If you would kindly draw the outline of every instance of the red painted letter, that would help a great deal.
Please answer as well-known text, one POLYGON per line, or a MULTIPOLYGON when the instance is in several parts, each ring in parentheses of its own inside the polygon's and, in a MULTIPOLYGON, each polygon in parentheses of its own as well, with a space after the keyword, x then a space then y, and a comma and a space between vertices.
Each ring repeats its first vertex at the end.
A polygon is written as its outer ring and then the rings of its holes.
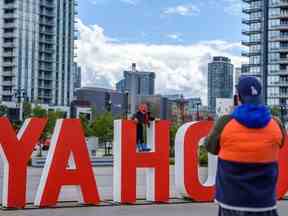
POLYGON ((34 204, 41 207, 48 206, 52 206, 56 204, 62 186, 67 185, 75 185, 80 186, 83 197, 83 202, 86 204, 99 204, 99 196, 96 183, 91 164, 80 120, 66 119, 68 120, 58 120, 52 137, 51 144, 47 159, 40 182, 40 184, 36 196, 34 204), (74 162, 76 167, 75 169, 66 169, 71 155, 73 155, 74 162))
POLYGON ((25 207, 26 201, 26 193, 27 171, 27 166, 34 148, 37 143, 40 136, 46 124, 46 120, 37 118, 27 119, 19 132, 16 137, 15 131, 7 118, 0 118, 0 150, 1 156, 4 162, 3 194, 2 203, 3 207, 14 208, 21 208, 25 207))
POLYGON ((136 168, 149 168, 147 174, 147 185, 146 196, 147 200, 159 202, 166 202, 169 198, 169 121, 157 121, 151 124, 148 134, 147 139, 148 142, 152 148, 152 152, 138 153, 136 151, 136 124, 132 121, 115 121, 114 128, 115 143, 114 144, 114 195, 113 193, 114 201, 122 203, 136 203, 136 168))
POLYGON ((212 121, 203 121, 197 122, 188 123, 182 126, 177 133, 176 137, 175 146, 175 175, 176 189, 179 195, 183 197, 188 197, 196 201, 213 201, 214 187, 210 185, 206 186, 202 185, 199 180, 198 167, 198 148, 200 139, 208 135, 209 132, 212 127, 213 123, 212 121))

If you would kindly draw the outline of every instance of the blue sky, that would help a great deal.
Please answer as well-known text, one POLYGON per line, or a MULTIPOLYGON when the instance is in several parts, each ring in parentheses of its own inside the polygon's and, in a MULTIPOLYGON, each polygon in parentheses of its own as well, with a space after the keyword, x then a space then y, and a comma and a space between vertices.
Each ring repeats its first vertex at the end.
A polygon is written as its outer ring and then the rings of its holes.
POLYGON ((79 0, 78 19, 79 40, 77 42, 77 61, 82 68, 83 86, 95 86, 107 88, 115 88, 115 83, 123 78, 123 70, 130 68, 132 62, 136 63, 139 70, 152 71, 156 73, 156 93, 165 94, 181 93, 189 97, 201 97, 205 102, 207 98, 207 65, 216 54, 230 57, 235 67, 246 61, 241 56, 241 31, 243 27, 241 23, 241 0, 79 0))
POLYGON ((122 42, 135 42, 159 44, 189 44, 200 41, 212 40, 241 41, 241 25, 240 0, 80 0, 78 9, 80 19, 86 24, 97 24, 105 29, 105 34, 122 42))

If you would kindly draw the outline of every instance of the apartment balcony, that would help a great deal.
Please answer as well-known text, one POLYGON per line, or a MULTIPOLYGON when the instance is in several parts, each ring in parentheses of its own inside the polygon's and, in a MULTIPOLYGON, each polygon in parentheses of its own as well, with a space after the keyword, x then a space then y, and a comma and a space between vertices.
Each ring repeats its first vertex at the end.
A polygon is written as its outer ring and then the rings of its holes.
POLYGON ((288 23, 286 24, 282 24, 271 27, 270 26, 270 30, 288 30, 288 23))
POLYGON ((54 97, 52 96, 54 95, 50 94, 39 93, 38 96, 39 98, 44 99, 51 99, 54 97))
POLYGON ((45 0, 40 0, 39 2, 40 6, 44 6, 44 7, 52 9, 56 7, 54 6, 52 1, 52 4, 50 0, 50 2, 45 0))
POLYGON ((45 53, 52 54, 54 53, 54 49, 50 48, 47 48, 43 47, 39 49, 39 52, 45 53))
POLYGON ((17 8, 17 4, 13 3, 8 3, 10 4, 2 4, 3 9, 16 9, 17 8))
POLYGON ((3 24, 3 28, 16 28, 17 26, 16 22, 12 22, 10 23, 5 23, 3 24))
POLYGON ((55 23, 50 21, 42 20, 41 21, 40 19, 39 24, 43 26, 47 26, 51 27, 55 26, 55 23))
POLYGON ((275 71, 274 73, 274 71, 269 73, 269 75, 277 75, 282 76, 280 75, 284 76, 284 75, 288 76, 288 70, 278 70, 280 71, 275 71))
POLYGON ((49 66, 40 65, 39 68, 39 70, 44 71, 49 71, 47 72, 53 71, 53 67, 49 66))
POLYGON ((267 97, 278 98, 288 98, 288 93, 279 93, 281 94, 270 96, 267 97))
POLYGON ((17 46, 16 42, 4 42, 2 45, 3 48, 15 48, 17 46))
POLYGON ((4 57, 15 57, 17 53, 14 51, 10 52, 3 52, 2 55, 4 57))
POLYGON ((55 13, 53 12, 48 11, 44 10, 40 10, 39 14, 43 16, 50 17, 51 18, 55 17, 55 13))
POLYGON ((244 7, 242 10, 242 12, 248 14, 260 11, 262 10, 262 6, 257 6, 253 7, 249 6, 248 7, 244 7))
POLYGON ((48 90, 52 90, 53 88, 53 86, 51 85, 42 85, 44 84, 40 85, 42 84, 38 85, 38 88, 41 89, 48 90))
POLYGON ((1 82, 2 86, 15 86, 15 80, 10 80, 12 81, 2 81, 2 84, 1 82))
POLYGON ((260 33, 262 32, 261 29, 244 29, 246 30, 242 30, 242 34, 244 35, 248 35, 260 33))
POLYGON ((53 58, 39 58, 39 62, 50 63, 54 63, 55 61, 54 62, 53 58))
POLYGON ((278 14, 270 15, 269 19, 277 19, 288 18, 288 13, 282 13, 278 14))
POLYGON ((249 25, 253 23, 260 23, 261 21, 261 17, 257 17, 259 18, 253 18, 249 19, 251 18, 246 19, 242 19, 242 23, 245 24, 249 25))
POLYGON ((15 13, 5 13, 7 14, 3 13, 3 17, 4 19, 7 18, 15 18, 16 19, 17 18, 17 14, 15 13))
POLYGON ((281 1, 278 3, 270 6, 271 8, 284 7, 288 7, 288 2, 286 1, 281 1))
POLYGON ((269 83, 268 86, 275 87, 288 87, 288 81, 278 81, 280 82, 269 83))
POLYGON ((16 62, 14 61, 10 62, 2 62, 2 66, 5 67, 11 67, 16 66, 16 62))
POLYGON ((45 30, 41 29, 39 32, 42 34, 49 35, 55 35, 55 32, 50 30, 45 30))
POLYGON ((288 41, 288 35, 286 36, 287 35, 283 36, 279 36, 271 38, 270 41, 281 41, 279 42, 283 41, 281 42, 285 41, 288 41))
POLYGON ((269 52, 273 53, 277 52, 276 53, 280 52, 278 53, 284 53, 288 52, 288 47, 282 47, 278 48, 274 48, 269 51, 269 52))
POLYGON ((259 51, 250 51, 242 52, 242 56, 247 57, 260 55, 261 53, 260 49, 259 51))
POLYGON ((2 95, 5 96, 13 96, 13 92, 11 91, 2 91, 2 95))
POLYGON ((275 63, 280 64, 288 64, 288 58, 280 58, 279 60, 275 61, 275 63))
POLYGON ((255 41, 242 41, 242 45, 247 46, 256 45, 261 43, 261 40, 257 40, 255 41))
POLYGON ((51 76, 45 75, 42 75, 38 76, 39 81, 40 80, 49 81, 53 81, 53 78, 51 74, 51 76))
POLYGON ((39 42, 44 44, 48 44, 51 45, 55 43, 54 40, 49 39, 45 39, 41 38, 40 40, 39 38, 39 42))
POLYGON ((5 77, 3 76, 8 77, 15 77, 16 75, 16 74, 15 70, 11 71, 7 72, 9 71, 2 71, 2 76, 5 77))
POLYGON ((16 38, 17 36, 17 34, 15 33, 3 33, 3 38, 16 38))

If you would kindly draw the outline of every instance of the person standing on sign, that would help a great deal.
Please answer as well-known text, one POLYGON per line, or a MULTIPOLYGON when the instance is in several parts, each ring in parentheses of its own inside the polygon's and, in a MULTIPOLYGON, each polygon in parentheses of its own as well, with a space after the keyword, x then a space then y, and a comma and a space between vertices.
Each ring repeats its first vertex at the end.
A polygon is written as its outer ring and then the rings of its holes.
POLYGON ((277 209, 276 186, 278 175, 278 156, 280 148, 284 146, 285 140, 286 132, 280 120, 271 116, 269 109, 261 103, 261 93, 262 87, 257 78, 250 76, 241 76, 237 87, 239 99, 239 104, 234 110, 231 115, 225 115, 219 118, 204 143, 208 152, 218 156, 218 167, 216 179, 216 201, 219 205, 219 216, 278 216, 277 209))
POLYGON ((137 125, 137 136, 136 134, 137 139, 136 141, 139 152, 143 152, 152 150, 147 146, 147 145, 144 140, 144 136, 145 126, 149 127, 150 126, 150 122, 154 120, 154 119, 151 115, 146 104, 140 104, 138 108, 138 109, 137 113, 134 114, 132 118, 136 123, 137 125))

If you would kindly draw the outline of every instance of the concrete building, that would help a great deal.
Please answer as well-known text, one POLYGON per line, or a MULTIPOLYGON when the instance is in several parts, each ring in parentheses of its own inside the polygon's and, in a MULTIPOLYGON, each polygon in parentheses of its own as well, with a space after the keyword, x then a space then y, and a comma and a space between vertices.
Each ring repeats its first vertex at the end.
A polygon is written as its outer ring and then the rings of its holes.
POLYGON ((129 112, 131 113, 135 113, 136 111, 136 107, 139 102, 139 96, 145 96, 154 95, 155 93, 155 78, 156 76, 154 72, 138 71, 134 62, 132 65, 132 69, 129 71, 124 71, 124 79, 119 81, 116 85, 116 88, 118 92, 126 93, 126 91, 129 95, 130 107, 129 112))
POLYGON ((257 77, 263 82, 263 98, 266 104, 271 106, 274 105, 281 105, 288 106, 288 10, 287 6, 288 2, 287 0, 248 0, 242 0, 245 4, 243 11, 244 18, 242 23, 246 26, 242 33, 248 37, 248 41, 243 41, 243 45, 247 45, 248 50, 242 54, 249 58, 249 64, 243 65, 249 69, 243 73, 245 74, 252 75, 257 77))
POLYGON ((155 78, 156 76, 154 72, 138 71, 135 63, 132 64, 132 68, 129 72, 128 70, 123 72, 124 79, 120 81, 116 84, 116 87, 117 91, 124 93, 126 90, 130 93, 135 91, 137 95, 141 95, 145 96, 150 95, 154 95, 155 93, 155 78))
POLYGON ((208 64, 208 102, 209 112, 214 113, 215 113, 216 105, 216 98, 232 98, 233 96, 233 71, 234 67, 231 63, 231 61, 229 58, 225 57, 217 56, 219 57, 213 57, 213 61, 212 62, 208 64))
POLYGON ((242 73, 242 68, 241 67, 237 67, 236 69, 235 67, 234 76, 234 90, 233 94, 236 94, 237 92, 236 86, 238 83, 242 73))
POLYGON ((148 96, 141 96, 138 104, 137 105, 141 103, 144 103, 148 105, 149 110, 154 117, 162 119, 168 119, 169 115, 168 103, 168 99, 167 98, 160 95, 152 95, 148 96))
POLYGON ((72 103, 77 106, 78 103, 79 107, 91 107, 95 108, 96 114, 100 114, 105 112, 109 110, 110 108, 112 113, 115 117, 119 117, 123 116, 125 107, 125 101, 124 94, 121 93, 114 90, 101 88, 91 87, 82 87, 84 88, 77 89, 75 94, 76 96, 76 102, 72 103))
POLYGON ((201 98, 184 98, 184 96, 175 94, 176 95, 169 95, 165 96, 168 100, 168 118, 172 120, 174 122, 178 124, 183 124, 183 122, 194 121, 199 120, 200 116, 200 110, 202 105, 202 101, 201 98))
POLYGON ((15 104, 25 100, 34 103, 58 107, 68 107, 73 97, 73 76, 75 19, 75 13, 76 0, 0 0, 0 7, 0 100, 12 108, 15 104))

